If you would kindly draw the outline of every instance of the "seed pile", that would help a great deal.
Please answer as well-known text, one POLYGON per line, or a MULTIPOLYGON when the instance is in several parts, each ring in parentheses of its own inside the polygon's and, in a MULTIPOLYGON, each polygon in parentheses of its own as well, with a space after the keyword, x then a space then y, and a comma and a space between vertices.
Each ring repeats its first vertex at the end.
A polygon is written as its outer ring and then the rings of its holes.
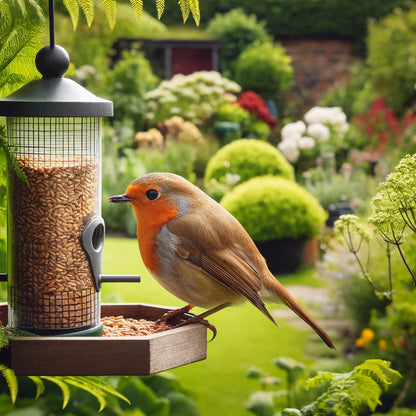
MULTIPOLYGON (((95 160, 78 157, 57 158, 33 157, 18 157, 19 163, 29 182, 29 187, 12 173, 11 178, 11 209, 13 233, 12 252, 12 283, 19 299, 25 298, 19 316, 38 312, 39 328, 54 328, 65 327, 69 324, 68 319, 59 323, 59 316, 65 307, 70 311, 77 311, 73 316, 80 315, 79 311, 85 309, 83 292, 93 287, 88 259, 81 245, 80 237, 83 227, 96 212, 98 168, 95 160), (58 306, 54 309, 54 300, 59 298, 58 306), (54 315, 52 323, 49 318, 50 313, 54 315), (47 303, 42 302, 42 298, 47 298, 47 303)), ((91 303, 91 294, 88 290, 88 302, 91 303)), ((92 323, 80 322, 80 326, 92 323)))
POLYGON ((133 336, 143 336, 161 332, 171 329, 173 327, 165 322, 150 321, 143 319, 138 320, 131 318, 125 318, 122 316, 109 316, 101 319, 104 327, 103 330, 103 336, 108 337, 133 336))

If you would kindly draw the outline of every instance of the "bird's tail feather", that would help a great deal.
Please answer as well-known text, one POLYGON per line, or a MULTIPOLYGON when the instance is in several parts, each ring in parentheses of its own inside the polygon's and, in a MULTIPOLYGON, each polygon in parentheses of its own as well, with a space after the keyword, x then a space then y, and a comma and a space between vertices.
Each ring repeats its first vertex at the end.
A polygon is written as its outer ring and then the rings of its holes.
POLYGON ((314 330, 327 345, 331 348, 335 348, 329 336, 319 325, 306 311, 292 296, 284 287, 278 280, 273 277, 273 279, 267 279, 264 283, 264 287, 268 293, 272 295, 270 298, 276 302, 284 303, 287 306, 294 312, 310 326, 314 329, 314 330))

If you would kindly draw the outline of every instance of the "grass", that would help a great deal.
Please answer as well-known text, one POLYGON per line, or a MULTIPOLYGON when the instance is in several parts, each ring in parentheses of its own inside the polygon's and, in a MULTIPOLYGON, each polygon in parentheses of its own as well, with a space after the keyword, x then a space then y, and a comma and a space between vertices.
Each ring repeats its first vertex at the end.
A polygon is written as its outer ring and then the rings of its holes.
MULTIPOLYGON (((203 416, 217 415, 238 416, 251 415, 244 408, 244 404, 251 392, 260 389, 257 381, 247 379, 245 375, 248 368, 253 364, 274 375, 285 377, 272 363, 272 359, 281 356, 287 356, 307 364, 311 364, 311 360, 305 356, 309 338, 315 336, 312 330, 301 330, 289 327, 284 321, 279 321, 281 328, 277 328, 247 301, 242 305, 228 308, 210 317, 210 322, 217 327, 218 337, 208 345, 208 358, 203 361, 172 370, 184 388, 191 392, 201 409, 203 416)), ((104 274, 142 274, 142 283, 105 283, 102 288, 102 296, 103 302, 115 301, 149 303, 174 306, 183 306, 183 302, 179 300, 159 286, 145 269, 141 261, 136 240, 130 239, 107 237, 105 241, 103 270, 104 274)), ((282 278, 283 283, 305 284, 313 281, 310 269, 304 269, 293 280, 289 275, 282 278)))

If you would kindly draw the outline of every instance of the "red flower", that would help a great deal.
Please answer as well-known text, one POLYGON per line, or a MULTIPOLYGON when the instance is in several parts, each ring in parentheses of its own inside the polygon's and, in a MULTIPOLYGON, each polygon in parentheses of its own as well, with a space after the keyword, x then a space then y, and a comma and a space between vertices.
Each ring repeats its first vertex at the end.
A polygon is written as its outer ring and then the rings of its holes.
POLYGON ((258 118, 266 123, 271 127, 277 126, 277 122, 276 118, 271 115, 264 100, 257 94, 251 91, 247 91, 240 94, 239 98, 234 102, 241 107, 245 109, 258 118))

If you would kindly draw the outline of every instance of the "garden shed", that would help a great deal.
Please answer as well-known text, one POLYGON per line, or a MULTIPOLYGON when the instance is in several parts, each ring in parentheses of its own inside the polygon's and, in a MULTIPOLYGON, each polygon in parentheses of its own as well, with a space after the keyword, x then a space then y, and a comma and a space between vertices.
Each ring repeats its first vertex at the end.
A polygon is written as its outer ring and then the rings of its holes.
POLYGON ((169 79, 176 74, 182 74, 187 75, 197 71, 219 71, 219 51, 221 47, 221 40, 198 40, 172 39, 154 40, 138 38, 126 38, 118 38, 114 45, 115 53, 115 61, 120 58, 123 50, 131 50, 135 45, 139 44, 144 53, 146 58, 150 61, 156 74, 162 78, 169 79))

